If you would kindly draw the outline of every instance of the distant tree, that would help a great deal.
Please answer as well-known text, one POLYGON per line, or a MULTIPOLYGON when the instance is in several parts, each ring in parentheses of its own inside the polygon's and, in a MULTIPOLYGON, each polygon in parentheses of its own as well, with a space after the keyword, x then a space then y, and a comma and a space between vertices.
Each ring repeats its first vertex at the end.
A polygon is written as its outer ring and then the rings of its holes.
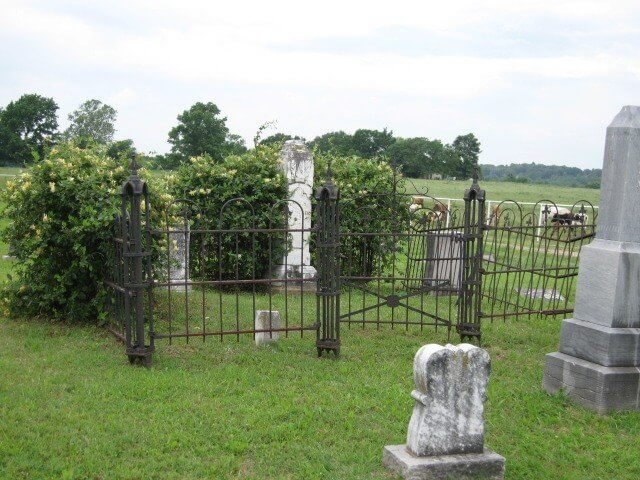
POLYGON ((34 94, 25 94, 15 101, 10 102, 5 108, 0 111, 0 163, 7 165, 24 165, 43 158, 46 148, 52 144, 55 139, 58 127, 57 114, 58 106, 53 99, 34 94))
POLYGON ((115 159, 125 158, 129 159, 138 154, 134 144, 133 140, 129 139, 122 140, 113 142, 108 146, 107 151, 107 155, 112 158, 115 159))
POLYGON ((357 154, 365 158, 370 158, 384 153, 395 141, 392 131, 388 131, 386 128, 382 131, 365 129, 357 129, 353 136, 352 143, 353 148, 357 154))
POLYGON ((174 170, 178 168, 183 162, 183 158, 176 154, 170 152, 165 154, 157 154, 149 157, 148 162, 149 167, 153 169, 166 170, 174 170))
POLYGON ((474 165, 477 165, 480 152, 481 154, 480 143, 473 133, 469 133, 469 134, 458 136, 451 145, 455 152, 459 160, 458 164, 455 168, 455 175, 461 178, 467 178, 472 177, 474 165))
POLYGON ((208 154, 215 159, 221 160, 228 152, 230 147, 227 143, 227 138, 229 131, 226 125, 227 118, 220 116, 221 112, 217 106, 211 102, 206 103, 198 102, 177 117, 179 123, 169 133, 169 142, 172 146, 171 152, 179 157, 183 161, 191 157, 208 154))
POLYGON ((270 145, 279 143, 283 143, 289 140, 299 140, 306 141, 303 137, 298 136, 294 136, 287 134, 281 133, 278 133, 271 135, 260 141, 260 145, 270 145))
POLYGON ((309 143, 310 147, 325 153, 331 153, 342 156, 349 156, 355 154, 353 146, 353 136, 342 131, 337 131, 335 132, 330 132, 316 138, 309 143))
POLYGON ((247 148, 245 144, 245 140, 238 134, 228 134, 225 143, 225 154, 238 155, 246 152, 247 148))
POLYGON ((414 138, 397 138, 395 142, 388 147, 386 153, 392 164, 401 166, 404 174, 409 177, 417 178, 424 177, 433 173, 444 173, 444 161, 443 156, 445 147, 440 140, 432 140, 422 137, 416 137, 414 138))
POLYGON ((107 144, 112 141, 115 130, 115 122, 117 115, 116 109, 96 99, 92 99, 85 102, 76 110, 68 115, 70 125, 64 133, 65 139, 76 139, 89 138, 100 144, 107 144))

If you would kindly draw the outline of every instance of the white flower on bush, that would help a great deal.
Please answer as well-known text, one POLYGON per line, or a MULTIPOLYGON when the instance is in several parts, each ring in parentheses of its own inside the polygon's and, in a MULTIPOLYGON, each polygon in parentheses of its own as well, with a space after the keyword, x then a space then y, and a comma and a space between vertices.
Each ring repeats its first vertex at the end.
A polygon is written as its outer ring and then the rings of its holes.
POLYGON ((56 186, 54 182, 49 182, 49 188, 52 194, 53 193, 54 193, 56 189, 56 186))

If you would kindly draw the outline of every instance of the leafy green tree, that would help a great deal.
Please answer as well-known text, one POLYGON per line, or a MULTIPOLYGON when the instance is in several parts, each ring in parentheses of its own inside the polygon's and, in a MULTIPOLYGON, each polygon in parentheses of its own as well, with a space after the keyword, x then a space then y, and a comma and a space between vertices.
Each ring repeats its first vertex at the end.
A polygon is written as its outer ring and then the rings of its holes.
POLYGON ((359 155, 365 158, 371 158, 383 154, 395 141, 392 131, 388 131, 385 127, 384 131, 364 129, 358 129, 354 134, 352 140, 352 146, 357 155, 359 155))
POLYGON ((107 148, 106 152, 108 156, 114 159, 130 159, 138 153, 134 145, 133 140, 129 139, 117 141, 111 143, 107 148))
POLYGON ((245 140, 239 135, 230 133, 227 136, 225 143, 225 155, 240 155, 247 152, 247 148, 245 144, 245 140))
POLYGON ((451 145, 458 159, 457 165, 455 168, 455 175, 461 178, 468 178, 472 176, 474 166, 478 164, 479 155, 481 152, 480 143, 473 133, 469 133, 469 134, 458 136, 451 145))
POLYGON ((96 99, 92 99, 85 102, 76 110, 67 116, 71 124, 64 133, 64 137, 69 140, 76 139, 88 138, 100 144, 107 144, 112 141, 115 130, 115 122, 117 115, 116 109, 96 99))
POLYGON ((229 131, 226 125, 227 118, 220 116, 221 112, 217 106, 211 102, 206 103, 198 102, 177 117, 179 123, 169 133, 169 142, 172 146, 171 152, 179 157, 184 161, 189 158, 207 154, 216 160, 221 160, 228 153, 229 149, 227 138, 229 131))
POLYGON ((409 177, 417 178, 424 177, 433 173, 443 173, 444 167, 444 162, 445 148, 440 140, 432 140, 422 137, 416 137, 414 138, 399 138, 392 144, 388 148, 386 153, 392 164, 401 166, 404 174, 409 177))
POLYGON ((335 155, 345 156, 349 156, 355 153, 353 146, 353 136, 342 131, 338 131, 334 132, 330 132, 316 138, 310 142, 310 147, 324 153, 331 153, 335 155))
POLYGON ((300 140, 304 141, 305 139, 299 136, 293 136, 288 134, 280 133, 275 134, 271 135, 260 141, 260 144, 263 145, 284 144, 283 143, 289 140, 300 140))
POLYGON ((15 101, 10 102, 0 113, 0 163, 7 165, 24 165, 43 158, 47 147, 51 146, 55 138, 58 127, 57 114, 58 106, 53 99, 34 94, 25 94, 15 101))

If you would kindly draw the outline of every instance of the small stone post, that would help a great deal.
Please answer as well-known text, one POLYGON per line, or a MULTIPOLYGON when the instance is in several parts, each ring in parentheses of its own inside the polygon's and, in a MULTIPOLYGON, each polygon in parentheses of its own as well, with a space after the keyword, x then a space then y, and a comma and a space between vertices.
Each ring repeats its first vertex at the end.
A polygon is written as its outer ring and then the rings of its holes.
POLYGON ((560 338, 559 351, 546 355, 543 383, 544 390, 553 394, 563 389, 569 397, 581 405, 601 413, 619 410, 640 410, 640 106, 625 106, 607 127, 601 190, 601 200, 595 240, 581 250, 575 301, 574 318, 563 320, 560 338))
MULTIPOLYGON (((275 276, 278 278, 289 279, 293 278, 312 279, 316 277, 316 269, 312 266, 309 248, 309 242, 311 222, 311 200, 313 192, 313 186, 314 168, 313 157, 303 141, 297 140, 290 140, 285 143, 281 152, 282 167, 288 181, 289 201, 289 219, 288 228, 294 230, 308 230, 303 232, 299 231, 290 233, 290 248, 280 264, 276 266, 275 276)), ((312 281, 309 286, 313 285, 312 281)))
POLYGON ((255 320, 254 324, 255 330, 265 330, 260 332, 255 332, 255 343, 259 346, 276 342, 279 338, 279 331, 272 331, 280 329, 280 315, 278 311, 264 310, 257 310, 255 314, 255 320))
POLYGON ((484 447, 484 402, 486 398, 486 387, 490 372, 490 358, 486 351, 470 344, 446 345, 428 344, 419 349, 414 360, 414 379, 416 388, 411 394, 415 402, 412 416, 409 424, 406 445, 393 445, 384 447, 383 462, 390 470, 406 479, 416 480, 437 479, 503 479, 505 458, 484 447))

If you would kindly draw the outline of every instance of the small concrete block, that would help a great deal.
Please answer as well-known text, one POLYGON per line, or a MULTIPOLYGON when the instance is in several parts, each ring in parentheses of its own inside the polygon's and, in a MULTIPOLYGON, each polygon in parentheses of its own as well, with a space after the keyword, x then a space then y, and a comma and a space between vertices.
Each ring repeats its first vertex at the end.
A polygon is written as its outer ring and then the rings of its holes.
POLYGON ((565 319, 562 324, 559 351, 565 354, 592 362, 604 366, 618 366, 625 367, 640 366, 640 328, 614 328, 574 319, 565 319))
POLYGON ((255 315, 255 330, 269 330, 262 332, 255 332, 255 341, 256 345, 263 345, 275 342, 279 339, 279 331, 271 331, 271 330, 280 328, 280 316, 278 311, 258 310, 255 315))
POLYGON ((388 469, 407 480, 460 480, 483 479, 500 480, 504 478, 504 472, 505 458, 486 448, 482 453, 461 454, 419 457, 410 453, 406 445, 390 445, 383 448, 383 463, 388 469))
POLYGON ((584 406, 601 414, 605 414, 613 411, 640 410, 640 367, 607 367, 558 352, 546 354, 543 382, 543 388, 552 395, 564 390, 567 396, 584 406))

